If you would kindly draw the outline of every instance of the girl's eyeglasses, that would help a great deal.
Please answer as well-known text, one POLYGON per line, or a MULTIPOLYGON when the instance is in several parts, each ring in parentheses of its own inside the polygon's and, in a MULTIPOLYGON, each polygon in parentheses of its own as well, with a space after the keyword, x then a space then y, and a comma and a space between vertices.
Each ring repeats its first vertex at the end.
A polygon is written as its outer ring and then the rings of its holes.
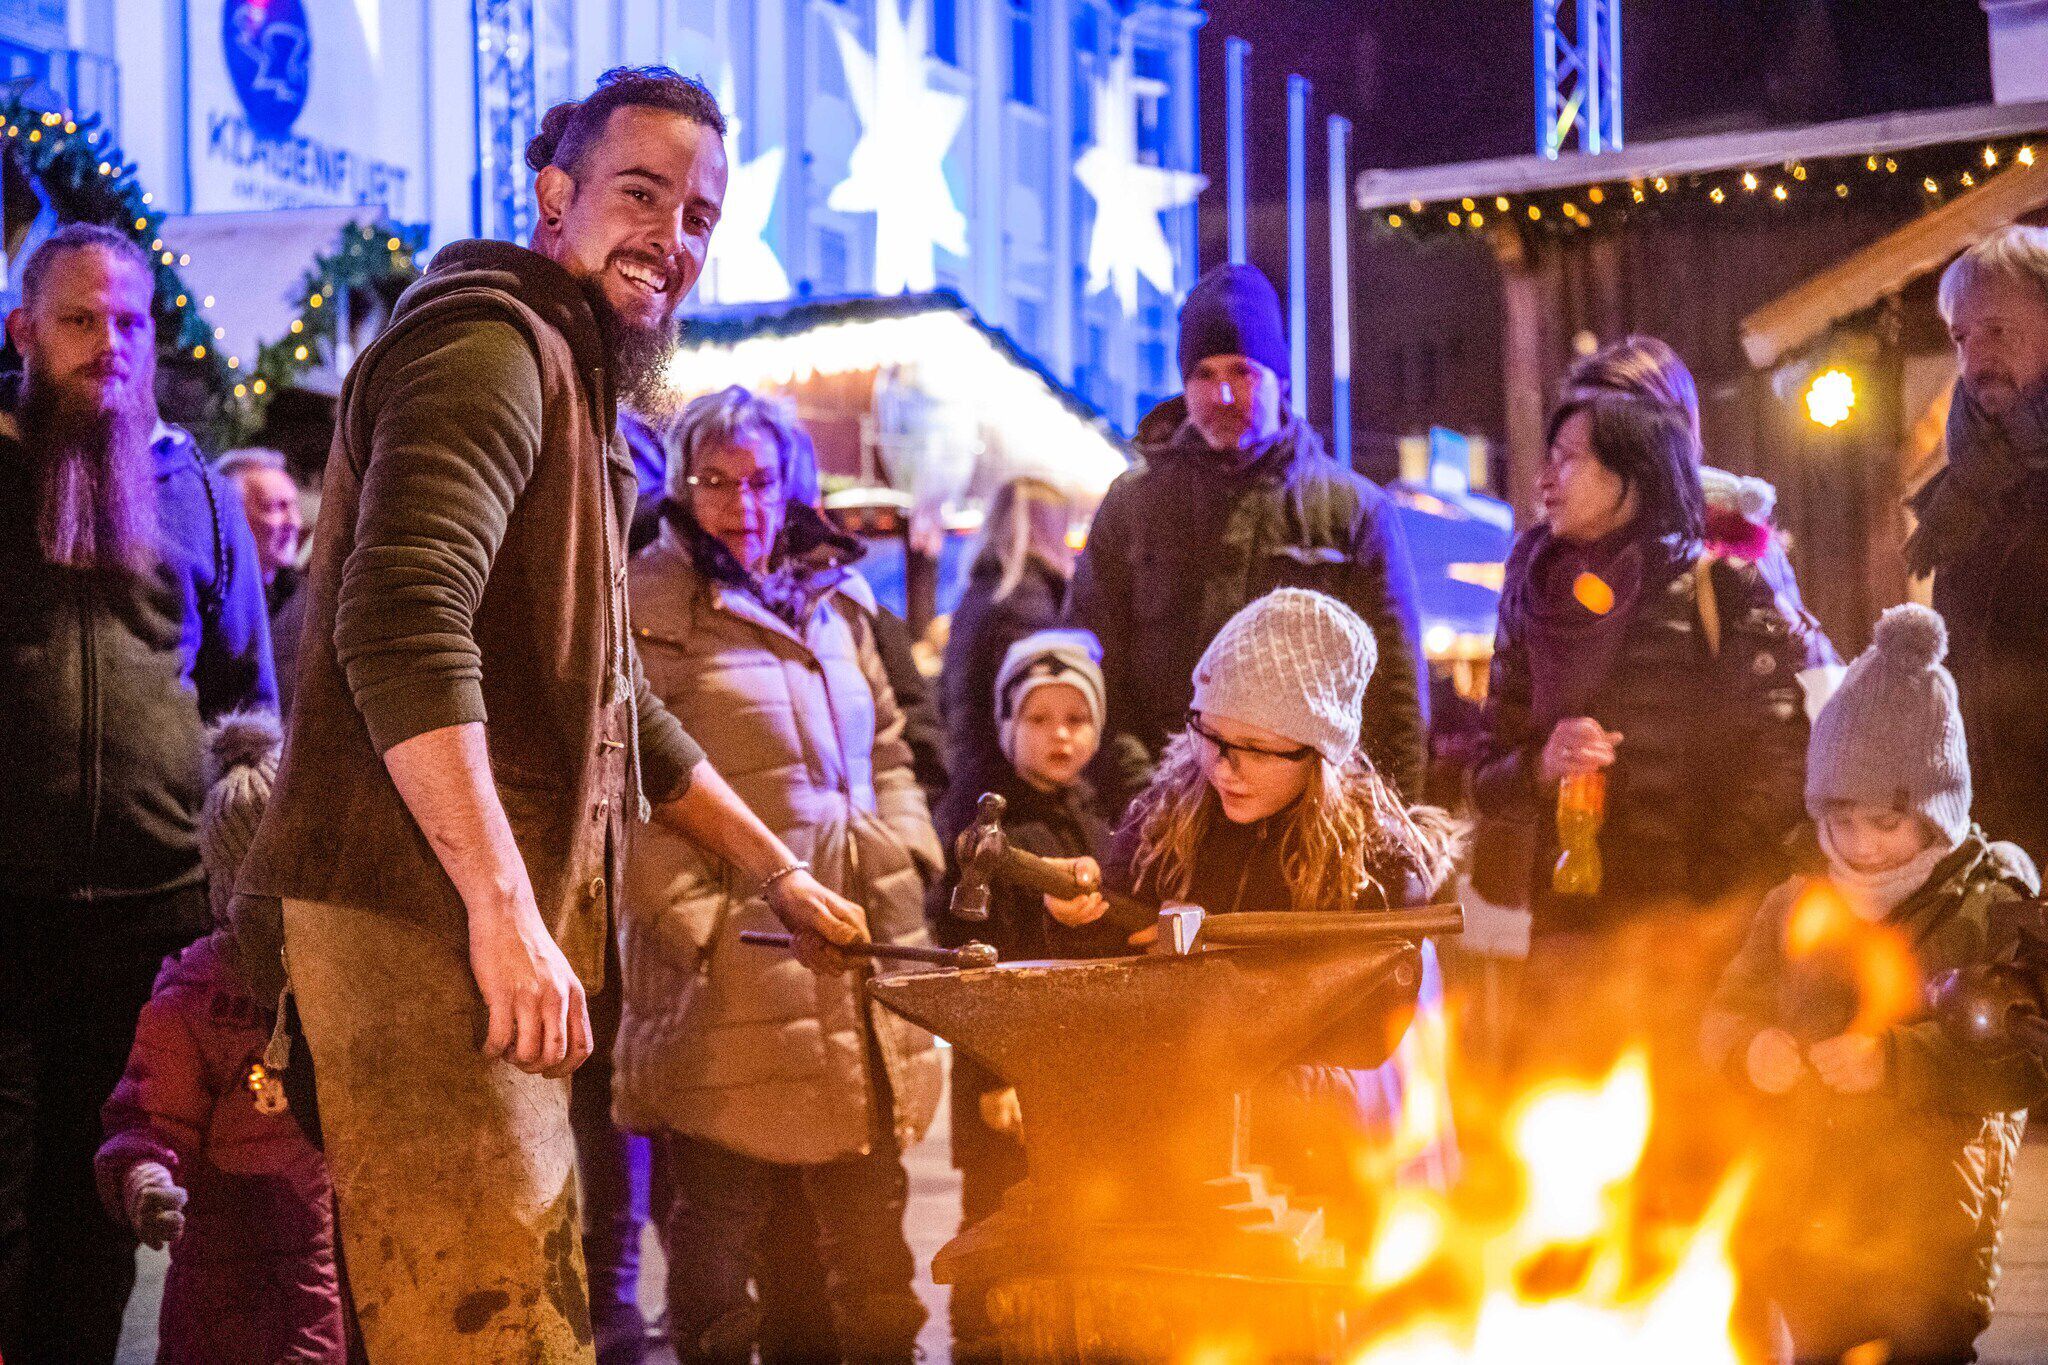
POLYGON ((1311 745, 1288 750, 1272 750, 1228 741, 1205 725, 1198 712, 1190 711, 1187 716, 1188 729, 1211 749, 1218 760, 1229 763, 1241 771, 1271 770, 1304 762, 1316 753, 1311 745))

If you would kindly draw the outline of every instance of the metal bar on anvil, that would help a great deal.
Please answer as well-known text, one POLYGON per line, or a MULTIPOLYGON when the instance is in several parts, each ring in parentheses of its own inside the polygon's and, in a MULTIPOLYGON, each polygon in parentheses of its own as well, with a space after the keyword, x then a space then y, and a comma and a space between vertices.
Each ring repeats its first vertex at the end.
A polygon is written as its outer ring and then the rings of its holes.
POLYGON ((1226 947, 1281 946, 1348 938, 1370 943, 1462 933, 1463 912, 1456 903, 1410 909, 1379 912, 1252 912, 1206 916, 1201 925, 1197 943, 1203 946, 1226 947))

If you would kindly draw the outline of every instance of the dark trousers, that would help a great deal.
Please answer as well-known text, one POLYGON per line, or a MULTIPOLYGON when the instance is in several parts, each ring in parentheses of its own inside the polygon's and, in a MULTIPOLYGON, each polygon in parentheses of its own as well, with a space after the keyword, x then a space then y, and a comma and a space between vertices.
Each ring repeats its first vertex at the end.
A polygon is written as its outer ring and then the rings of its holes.
POLYGON ((123 1072, 138 1019, 164 956, 188 944, 209 920, 204 889, 197 887, 142 901, 88 906, 0 898, 0 1356, 11 1365, 100 1365, 113 1359, 135 1274, 133 1233, 103 1210, 96 1192, 92 1160, 103 1138, 100 1110, 123 1072))
POLYGON ((641 1237, 647 1215, 650 1173, 649 1140, 620 1131, 612 1122, 613 1055, 621 1008, 620 972, 615 945, 609 950, 606 971, 609 987, 591 1002, 594 1053, 572 1076, 570 1114, 583 1201, 583 1240, 590 1285, 590 1306, 600 1365, 632 1365, 644 1356, 646 1324, 637 1302, 641 1237))
MULTIPOLYGON (((1004 1088, 1001 1079, 956 1052, 951 1061, 951 1142, 953 1162, 961 1176, 961 1228, 963 1232, 997 1212, 1009 1190, 1027 1177, 1027 1163, 1020 1137, 989 1128, 979 1107, 982 1095, 1004 1088)), ((947 1301, 955 1362, 999 1360, 1000 1346, 986 1309, 986 1284, 955 1284, 947 1301)))
MULTIPOLYGON (((672 1339, 681 1360, 746 1362, 761 1330, 762 1312, 748 1286, 761 1278, 757 1247, 792 1178, 797 1182, 816 1228, 815 1245, 840 1358, 858 1362, 911 1361, 925 1312, 912 1287, 916 1267, 902 1227, 909 1186, 899 1152, 889 1144, 868 1154, 813 1166, 790 1166, 756 1160, 712 1143, 677 1135, 666 1140, 664 1157, 673 1190, 663 1233, 669 1264, 668 1296, 672 1339)), ((803 1359, 797 1344, 777 1341, 773 1347, 783 1359, 803 1359)))

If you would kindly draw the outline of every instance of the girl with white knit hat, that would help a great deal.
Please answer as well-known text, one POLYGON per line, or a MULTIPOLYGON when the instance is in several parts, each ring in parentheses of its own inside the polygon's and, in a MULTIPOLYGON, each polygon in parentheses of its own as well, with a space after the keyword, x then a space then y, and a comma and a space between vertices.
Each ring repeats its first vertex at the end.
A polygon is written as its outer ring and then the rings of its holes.
POLYGON ((1743 949, 1727 970, 1701 1032, 1706 1058, 1756 1098, 1761 1166, 1743 1237, 1744 1283, 1771 1299, 1799 1359, 1830 1360, 1874 1342, 1890 1360, 1968 1361, 1990 1316, 1998 1234, 2026 1109, 2048 1094, 2048 1071, 2020 1051, 1973 1052, 1929 1017, 1925 986, 1942 972, 1993 960, 2012 911, 2039 887, 2033 866, 2017 846, 1989 842, 1971 820, 1970 767, 1941 618, 1922 606, 1891 608, 1811 728, 1805 797, 1822 854, 1813 869, 1782 884, 1765 899, 1743 949))
MULTIPOLYGON (((1244 911, 1368 911, 1425 903, 1447 879, 1455 855, 1449 823, 1439 811, 1408 807, 1368 759, 1360 742, 1364 695, 1379 653, 1372 631, 1355 612, 1328 595, 1286 587, 1250 603, 1225 624, 1198 662, 1187 728, 1169 743, 1153 782, 1133 805, 1114 841, 1102 881, 1145 901, 1194 903, 1212 915, 1244 911)), ((1405 1097, 1415 1086, 1430 1086, 1446 1115, 1440 985, 1433 950, 1425 946, 1423 1006, 1393 1059, 1378 1068, 1294 1067, 1253 1101, 1255 1158, 1277 1167, 1284 1181, 1332 1204, 1340 1228, 1370 1173, 1447 1182, 1452 1155, 1447 1124, 1405 1150, 1394 1139, 1405 1097)))

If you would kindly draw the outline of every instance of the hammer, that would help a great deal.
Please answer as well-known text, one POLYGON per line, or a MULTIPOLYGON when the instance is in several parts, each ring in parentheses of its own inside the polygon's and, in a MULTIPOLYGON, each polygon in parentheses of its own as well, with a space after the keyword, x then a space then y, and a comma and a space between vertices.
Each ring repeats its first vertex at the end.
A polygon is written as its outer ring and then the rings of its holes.
MULTIPOLYGON (((1064 864, 1010 846, 1001 824, 1008 803, 998 793, 984 793, 977 803, 975 824, 961 834, 955 848, 961 874, 950 903, 951 914, 963 920, 980 921, 988 919, 991 884, 998 879, 1063 900, 1102 890, 1096 877, 1071 873, 1064 864)), ((1156 922, 1157 908, 1115 891, 1105 891, 1109 907, 1108 922, 1134 931, 1156 922)))
MULTIPOLYGON (((997 950, 989 944, 971 941, 956 949, 858 942, 835 946, 840 953, 884 961, 902 961, 930 963, 962 970, 991 967, 998 963, 997 950)), ((741 930, 739 940, 750 945, 789 949, 794 946, 794 936, 784 932, 741 930)))

